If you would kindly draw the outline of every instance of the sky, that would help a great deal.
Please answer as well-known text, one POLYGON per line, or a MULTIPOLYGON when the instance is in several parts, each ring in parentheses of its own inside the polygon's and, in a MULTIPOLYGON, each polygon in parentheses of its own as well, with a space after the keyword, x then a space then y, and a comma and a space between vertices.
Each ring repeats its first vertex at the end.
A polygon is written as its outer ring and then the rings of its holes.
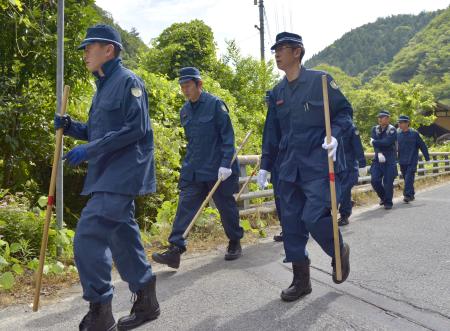
MULTIPOLYGON (((338 39, 345 33, 367 23, 374 22, 377 18, 400 14, 417 14, 423 11, 432 11, 450 6, 450 0, 334 0, 314 0, 310 1, 294 0, 265 0, 265 56, 268 60, 271 56, 270 47, 274 42, 276 34, 283 31, 295 32, 302 36, 306 51, 305 59, 309 58, 338 39)), ((139 33, 142 40, 147 44, 173 23, 188 22, 194 19, 201 19, 212 28, 218 48, 218 55, 226 53, 226 45, 225 40, 235 39, 243 54, 260 58, 260 45, 259 32, 254 26, 259 24, 259 10, 252 0, 192 0, 188 1, 176 0, 128 0, 124 1, 114 0, 96 0, 97 5, 112 14, 115 21, 123 28, 129 31, 134 27, 139 33)))

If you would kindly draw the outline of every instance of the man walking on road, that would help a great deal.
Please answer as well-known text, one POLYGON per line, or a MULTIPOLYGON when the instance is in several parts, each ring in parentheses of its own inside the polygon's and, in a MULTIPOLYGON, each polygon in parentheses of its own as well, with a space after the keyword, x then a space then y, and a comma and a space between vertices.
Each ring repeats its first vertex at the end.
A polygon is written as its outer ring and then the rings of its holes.
POLYGON ((407 203, 414 200, 415 198, 414 184, 415 174, 417 170, 418 158, 418 150, 420 149, 426 161, 429 162, 430 158, 427 147, 417 131, 409 127, 410 121, 409 117, 405 115, 400 115, 398 120, 399 128, 397 135, 398 145, 398 159, 402 175, 404 179, 404 188, 403 192, 404 198, 404 202, 407 203))
POLYGON ((372 128, 370 144, 374 147, 375 155, 372 165, 370 169, 371 175, 371 184, 380 199, 380 205, 384 205, 384 209, 392 209, 393 204, 392 200, 393 196, 393 182, 398 173, 397 171, 396 158, 396 150, 397 132, 394 126, 390 125, 390 112, 383 110, 378 113, 378 125, 372 128))
MULTIPOLYGON (((275 144, 280 138, 280 132, 279 127, 273 125, 273 120, 266 120, 263 131, 262 144, 262 159, 265 163, 263 170, 259 171, 257 178, 258 185, 260 189, 266 188, 268 184, 267 179, 268 173, 265 169, 272 169, 270 173, 270 181, 273 187, 273 192, 276 210, 278 218, 281 225, 281 215, 280 198, 278 192, 278 178, 279 166, 275 160, 271 160, 271 155, 278 155, 278 145, 275 144), (276 139, 271 139, 272 135, 276 139)), ((266 102, 268 109, 266 117, 267 116, 273 116, 274 112, 268 108, 275 107, 272 91, 266 91, 266 102)), ((281 232, 273 237, 274 241, 279 242, 283 241, 283 233, 281 232)))
POLYGON ((179 82, 183 93, 187 100, 180 112, 180 119, 188 141, 186 153, 182 166, 179 183, 180 193, 178 207, 169 240, 170 246, 166 252, 152 254, 154 261, 175 268, 179 267, 181 254, 186 251, 186 241, 183 237, 184 232, 217 180, 221 178, 222 182, 212 197, 219 211, 224 229, 229 241, 225 260, 234 260, 241 256, 241 249, 240 240, 243 236, 243 230, 239 224, 239 214, 236 202, 233 194, 238 191, 239 168, 237 160, 231 165, 231 161, 235 152, 234 143, 234 132, 228 110, 224 102, 215 96, 203 91, 201 78, 199 70, 194 67, 185 67, 180 70, 179 82))
POLYGON ((55 129, 64 128, 64 134, 89 143, 76 146, 63 157, 70 165, 77 166, 84 161, 88 161, 88 169, 82 194, 90 196, 78 222, 74 242, 74 255, 83 291, 83 298, 90 303, 89 311, 78 326, 81 331, 96 331, 117 330, 111 307, 114 288, 111 282, 111 272, 113 259, 122 279, 129 284, 129 288, 136 296, 130 315, 119 319, 117 326, 119 330, 129 330, 158 317, 160 312, 155 290, 156 276, 152 274, 140 237, 139 229, 134 217, 134 200, 136 196, 154 192, 156 183, 154 167, 153 144, 153 133, 149 116, 147 94, 142 80, 129 70, 123 67, 119 55, 123 48, 119 33, 109 25, 97 25, 88 29, 87 35, 79 47, 84 51, 84 59, 87 68, 96 78, 97 90, 93 98, 87 124, 73 120, 68 116, 55 116, 55 129))
POLYGON ((353 204, 351 198, 351 193, 352 187, 358 183, 358 177, 362 177, 367 175, 366 164, 366 160, 364 155, 364 151, 358 129, 353 125, 348 129, 346 130, 342 136, 342 143, 344 151, 345 161, 345 170, 339 173, 341 184, 341 196, 339 208, 340 218, 338 222, 339 226, 344 226, 349 224, 349 218, 352 213, 353 204))
MULTIPOLYGON (((281 292, 281 298, 286 301, 294 301, 311 292, 310 271, 310 261, 306 250, 306 246, 310 233, 326 253, 332 258, 333 274, 332 278, 335 283, 340 283, 346 280, 350 271, 349 253, 350 249, 339 234, 341 250, 342 280, 338 281, 335 274, 334 247, 331 211, 331 200, 328 169, 328 154, 336 161, 337 141, 345 130, 350 128, 352 124, 351 116, 352 109, 349 103, 340 91, 334 80, 328 75, 329 94, 331 115, 332 139, 330 144, 326 143, 322 81, 323 72, 306 69, 300 64, 305 52, 301 36, 293 33, 283 32, 277 35, 276 42, 272 47, 278 68, 287 74, 273 90, 274 105, 269 108, 266 120, 266 127, 279 129, 280 135, 275 134, 276 130, 270 130, 265 139, 265 145, 275 147, 263 151, 260 172, 257 179, 262 183, 275 164, 279 164, 279 176, 277 193, 280 197, 281 217, 284 247, 286 255, 285 262, 291 262, 293 269, 293 280, 290 286, 281 292)), ((336 177, 336 187, 339 194, 339 181, 336 177)))

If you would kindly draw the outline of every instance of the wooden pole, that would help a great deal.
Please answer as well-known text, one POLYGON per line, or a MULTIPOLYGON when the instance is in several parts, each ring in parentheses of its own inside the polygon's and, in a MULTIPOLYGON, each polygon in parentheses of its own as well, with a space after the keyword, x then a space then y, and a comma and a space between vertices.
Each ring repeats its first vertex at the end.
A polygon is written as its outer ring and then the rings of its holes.
MULTIPOLYGON (((222 181, 221 179, 218 179, 206 198, 205 199, 201 205, 199 209, 188 226, 183 235, 183 238, 186 239, 195 222, 201 214, 206 205, 210 200, 222 181)), ((235 152, 235 153, 230 163, 230 168, 237 157, 237 156, 240 151, 246 143, 248 139, 252 132, 250 130, 245 137, 241 144, 235 152)))
MULTIPOLYGON (((42 280, 42 276, 44 267, 46 251, 48 242, 48 235, 52 212, 55 200, 54 198, 56 186, 56 180, 59 160, 60 160, 61 149, 63 133, 64 128, 59 128, 56 133, 56 144, 54 152, 52 169, 49 189, 47 207, 45 216, 45 220, 41 245, 39 262, 39 266, 36 272, 35 294, 34 296, 33 309, 34 313, 38 310, 42 280)), ((62 116, 65 114, 70 90, 70 87, 66 85, 64 89, 63 97, 60 114, 62 116)))
MULTIPOLYGON (((335 256, 336 278, 340 282, 342 279, 342 272, 339 235, 338 225, 337 218, 337 204, 335 183, 334 162, 332 157, 328 156, 329 178, 331 197, 332 216, 333 232, 334 246, 335 256)), ((328 91, 328 84, 326 75, 322 75, 322 80, 323 98, 324 104, 325 124, 326 132, 327 144, 331 143, 331 126, 329 106, 328 91)))

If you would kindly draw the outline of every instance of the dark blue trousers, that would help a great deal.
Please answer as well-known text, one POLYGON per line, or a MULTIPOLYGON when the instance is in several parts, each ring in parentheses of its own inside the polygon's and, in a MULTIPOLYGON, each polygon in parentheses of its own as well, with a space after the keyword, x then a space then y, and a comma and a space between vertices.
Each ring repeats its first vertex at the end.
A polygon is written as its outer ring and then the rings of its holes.
POLYGON ((401 172, 404 179, 404 186, 403 195, 406 197, 414 197, 415 193, 414 186, 415 175, 417 168, 417 164, 413 164, 403 165, 401 163, 400 168, 401 172))
MULTIPOLYGON (((180 192, 178 206, 175 218, 169 240, 170 243, 179 247, 185 249, 186 245, 186 240, 182 237, 184 232, 188 226, 215 183, 216 182, 201 182, 180 180, 179 186, 180 192)), ((233 193, 236 193, 239 188, 238 180, 238 176, 233 175, 220 184, 213 196, 214 203, 219 211, 223 227, 227 236, 231 240, 240 240, 243 236, 243 230, 239 223, 239 214, 236 202, 233 193)))
MULTIPOLYGON (((283 233, 283 242, 286 255, 285 262, 304 262, 308 256, 306 246, 310 233, 327 255, 334 258, 334 247, 333 232, 331 210, 331 200, 329 184, 329 179, 327 177, 305 181, 299 180, 294 183, 279 179, 279 188, 278 193, 280 197, 281 207, 281 221, 283 233)), ((337 198, 339 202, 340 190, 338 180, 336 180, 336 188, 337 198)), ((342 248, 342 237, 339 231, 340 244, 342 248)))
POLYGON ((341 196, 339 208, 339 212, 341 216, 345 216, 349 217, 352 213, 352 209, 351 194, 352 187, 358 183, 358 170, 354 169, 350 169, 344 171, 339 174, 339 177, 341 185, 341 196))
POLYGON ((281 224, 281 213, 280 198, 278 192, 278 183, 279 179, 278 176, 278 170, 274 169, 273 170, 271 173, 271 181, 273 189, 274 198, 276 209, 277 215, 280 222, 281 224))
POLYGON ((128 283, 130 291, 134 293, 143 287, 152 278, 152 271, 141 242, 139 229, 134 217, 134 197, 130 196, 105 192, 95 192, 92 196, 83 210, 77 225, 74 241, 74 252, 75 260, 83 290, 83 298, 90 302, 107 302, 112 300, 113 292, 113 287, 111 283, 111 272, 113 260, 122 279, 128 283))
POLYGON ((395 163, 381 163, 374 161, 371 166, 370 170, 371 176, 371 183, 373 188, 376 192, 379 197, 384 203, 386 205, 392 206, 393 204, 392 200, 393 196, 393 184, 394 180, 398 173, 397 171, 397 167, 395 163))

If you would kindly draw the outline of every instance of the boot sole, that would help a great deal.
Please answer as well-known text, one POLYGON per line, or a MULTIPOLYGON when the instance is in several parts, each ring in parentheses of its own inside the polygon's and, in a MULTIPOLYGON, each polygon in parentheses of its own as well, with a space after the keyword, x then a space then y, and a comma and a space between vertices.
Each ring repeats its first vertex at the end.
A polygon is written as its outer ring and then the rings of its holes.
POLYGON ((242 253, 237 254, 239 255, 225 255, 224 259, 227 261, 230 261, 235 260, 241 257, 242 255, 242 253))
POLYGON ((309 289, 305 291, 300 295, 298 296, 293 296, 287 295, 282 292, 280 296, 283 301, 290 302, 295 301, 311 293, 312 291, 312 289, 309 289))
POLYGON ((160 309, 158 308, 159 309, 145 319, 139 324, 138 325, 126 326, 122 325, 122 326, 118 324, 117 326, 117 330, 119 331, 123 331, 130 330, 137 328, 149 322, 157 319, 160 315, 160 309))
POLYGON ((152 257, 153 261, 161 264, 167 265, 169 267, 176 269, 178 269, 180 265, 179 263, 177 264, 168 263, 165 261, 154 255, 152 255, 152 257))

